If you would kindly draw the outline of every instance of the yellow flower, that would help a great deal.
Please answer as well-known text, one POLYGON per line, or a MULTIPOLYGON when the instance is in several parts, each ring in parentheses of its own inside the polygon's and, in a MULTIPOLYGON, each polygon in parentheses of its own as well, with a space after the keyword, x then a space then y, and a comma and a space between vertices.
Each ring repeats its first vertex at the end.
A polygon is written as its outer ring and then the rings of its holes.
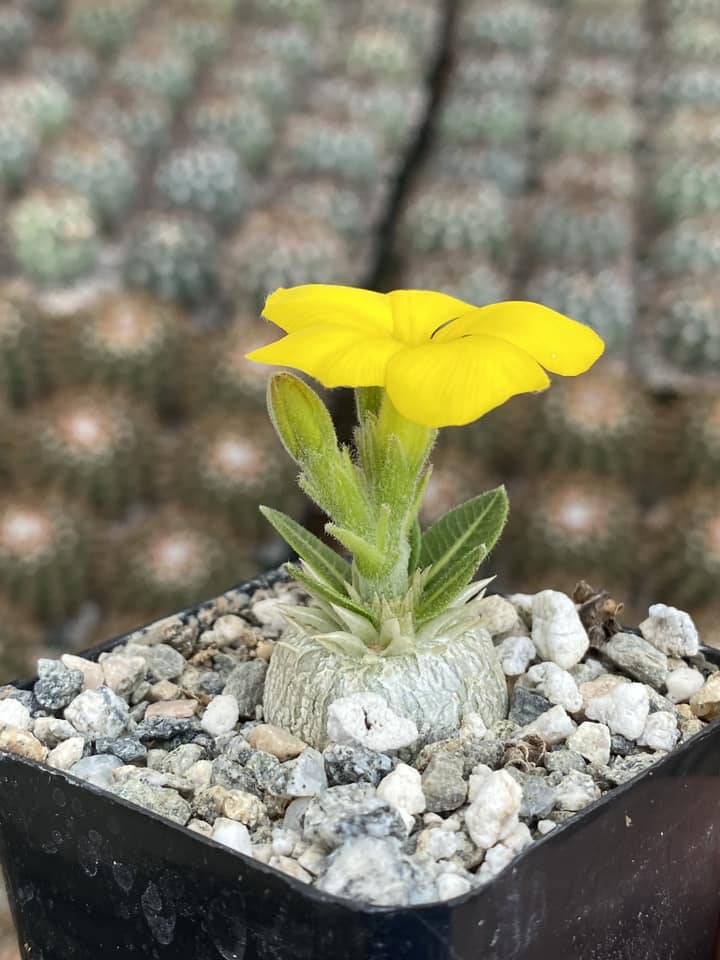
POLYGON ((317 284, 276 290, 266 301, 264 316, 286 332, 286 337, 246 355, 253 361, 295 368, 310 375, 327 387, 384 387, 397 411, 407 419, 429 427, 461 425, 475 420, 518 393, 544 390, 550 382, 545 370, 570 377, 586 371, 604 351, 603 340, 588 327, 534 302, 507 301, 478 308, 438 291, 400 290, 385 294, 349 287, 317 284))

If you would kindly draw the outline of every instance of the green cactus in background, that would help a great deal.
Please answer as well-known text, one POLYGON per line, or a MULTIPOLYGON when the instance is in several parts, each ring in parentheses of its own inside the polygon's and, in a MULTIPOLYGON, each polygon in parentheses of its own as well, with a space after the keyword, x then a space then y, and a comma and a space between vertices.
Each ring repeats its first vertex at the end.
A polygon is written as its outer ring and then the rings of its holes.
POLYGON ((51 656, 44 644, 46 632, 35 620, 6 597, 0 596, 0 684, 23 680, 37 672, 37 658, 51 656))
POLYGON ((259 98, 244 93, 206 96, 198 101, 189 113, 188 122, 191 131, 198 140, 207 139, 232 148, 252 170, 262 167, 269 157, 275 137, 272 118, 267 108, 259 98))
POLYGON ((525 296, 532 301, 540 302, 589 325, 599 333, 605 342, 608 353, 623 354, 629 347, 636 315, 636 300, 632 273, 628 267, 605 268, 593 273, 571 271, 549 267, 531 274, 525 289, 525 296))
POLYGON ((558 196, 599 199, 604 198, 632 203, 637 190, 636 167, 632 155, 623 153, 597 156, 570 153, 550 161, 543 166, 541 177, 543 191, 558 196))
POLYGON ((669 284, 657 292, 652 311, 657 346, 662 358, 681 370, 694 374, 716 373, 720 362, 720 316, 717 309, 719 285, 712 275, 707 279, 685 279, 669 284))
POLYGON ((491 264, 483 261, 472 255, 464 257, 453 254, 440 253, 423 256, 416 256, 407 264, 403 272, 402 287, 409 289, 429 289, 442 291, 467 302, 478 306, 508 299, 510 295, 510 281, 508 277, 491 264))
POLYGON ((557 67, 557 89, 571 91, 577 95, 586 96, 596 94, 606 97, 631 100, 635 92, 636 78, 636 71, 632 62, 621 56, 566 56, 557 67))
POLYGON ((22 74, 10 80, 4 80, 0 88, 0 117, 17 117, 30 123, 40 136, 47 136, 57 133, 67 122, 72 111, 72 100, 62 85, 50 77, 43 78, 22 74))
POLYGON ((453 66, 451 77, 451 89, 454 93, 467 95, 492 93, 528 95, 531 91, 538 78, 537 65, 531 60, 519 53, 498 52, 486 54, 479 54, 466 51, 453 66))
POLYGON ((227 24, 223 16, 199 10, 191 3, 169 9, 161 20, 162 27, 174 43, 187 52, 198 67, 203 67, 216 61, 227 47, 231 39, 227 24))
POLYGON ((254 199, 255 187, 252 179, 232 149, 218 144, 197 142, 171 151, 155 172, 154 183, 159 195, 171 204, 180 208, 206 215, 219 225, 229 225, 246 212, 254 199))
POLYGON ((680 64, 666 67, 656 75, 653 92, 655 97, 660 103, 671 107, 688 106, 709 110, 716 109, 720 103, 720 64, 680 64))
POLYGON ((717 6, 715 0, 663 0, 661 5, 666 16, 670 19, 677 16, 711 16, 717 13, 717 6))
POLYGON ((53 285, 70 283, 88 275, 95 264, 99 250, 98 229, 90 203, 84 197, 70 193, 33 191, 17 202, 8 215, 12 254, 26 277, 42 285, 53 285))
POLYGON ((690 155, 720 149, 720 118, 716 111, 698 109, 691 107, 680 107, 663 116, 663 122, 654 132, 654 148, 660 153, 674 154, 683 153, 690 155))
POLYGON ((468 499, 477 488, 488 489, 498 485, 498 478, 490 474, 486 463, 468 453, 467 447, 457 445, 451 434, 447 434, 433 452, 433 469, 424 495, 419 517, 423 527, 429 526, 451 509, 468 499))
POLYGON ((123 51, 115 63, 111 75, 117 85, 141 96, 149 95, 163 99, 174 105, 186 99, 192 91, 195 77, 196 69, 193 59, 179 44, 170 42, 162 35, 148 34, 123 51))
POLYGON ((129 41, 138 26, 140 17, 145 7, 145 0, 71 0, 68 16, 68 24, 70 31, 84 43, 105 57, 115 53, 129 41))
POLYGON ((250 556, 252 545, 247 542, 241 547, 236 540, 228 538, 226 529, 206 514, 185 513, 172 506, 138 518, 137 523, 124 529, 111 555, 99 560, 98 594, 114 609, 137 609, 140 603, 144 615, 166 615, 168 610, 178 610, 220 593, 253 574, 256 569, 255 562, 250 556))
POLYGON ((66 0, 26 0, 26 5, 31 12, 38 16, 47 18, 49 20, 59 16, 65 5, 66 0))
POLYGON ((489 0, 470 0, 464 6, 459 19, 458 36, 464 45, 471 47, 503 49, 527 53, 534 57, 547 48, 546 43, 552 24, 552 19, 548 10, 530 0, 507 0, 502 5, 489 0))
POLYGON ((6 286, 0 289, 0 396, 13 406, 18 406, 26 403, 46 387, 48 376, 46 350, 47 345, 42 336, 36 312, 29 303, 6 286))
POLYGON ((449 183, 426 183, 411 198, 405 211, 402 224, 403 240, 409 250, 419 253, 481 253, 491 258, 501 255, 507 248, 510 235, 510 221, 507 202, 496 185, 487 181, 478 183, 475 187, 454 187, 449 183))
POLYGON ((161 298, 189 305, 208 303, 217 290, 217 240, 213 229, 207 221, 197 216, 149 212, 136 220, 128 229, 123 249, 123 275, 130 288, 147 290, 161 298))
POLYGON ((709 275, 720 269, 720 219, 714 215, 683 220, 667 230, 659 236, 651 252, 651 264, 660 274, 676 276, 687 274, 709 275))
POLYGON ((188 379, 198 393, 197 405, 204 404, 219 406, 227 412, 250 408, 264 410, 266 406, 267 383, 273 368, 260 363, 248 363, 244 357, 247 353, 270 342, 273 335, 267 323, 254 313, 237 318, 230 328, 214 337, 209 347, 209 356, 191 358, 193 372, 188 379))
POLYGON ((0 19, 0 67, 4 68, 17 66, 22 60, 32 41, 34 32, 32 19, 20 9, 9 6, 4 10, 0 19))
POLYGON ((637 115, 631 104, 623 100, 595 95, 586 96, 564 91, 550 98, 543 106, 541 122, 541 143, 545 152, 552 153, 566 152, 600 154, 630 150, 638 136, 640 127, 637 115))
POLYGON ((455 92, 447 97, 440 110, 438 120, 438 134, 444 143, 463 145, 467 144, 482 143, 503 147, 512 147, 525 141, 528 133, 530 103, 527 95, 492 91, 479 96, 475 93, 455 92))
POLYGON ((97 82, 100 66, 94 53, 80 45, 68 43, 62 39, 44 45, 34 44, 29 54, 28 65, 30 72, 39 77, 50 78, 60 84, 73 95, 83 95, 97 82))
POLYGON ((546 263, 563 264, 569 267, 602 267, 623 261, 632 256, 634 232, 632 215, 625 205, 610 201, 580 202, 567 202, 555 197, 541 197, 529 212, 527 231, 531 253, 539 261, 546 263))
POLYGON ((14 603, 48 623, 56 623, 77 610, 85 594, 87 577, 86 545, 82 530, 67 503, 44 497, 42 502, 6 493, 0 500, 0 586, 14 603))
POLYGON ((75 135, 58 143, 54 147, 48 163, 48 173, 51 180, 58 185, 82 195, 90 201, 98 218, 106 224, 114 224, 127 212, 134 198, 138 184, 137 164, 132 153, 120 140, 108 137, 99 137, 88 135, 75 135))
POLYGON ((381 203, 370 204, 360 192, 331 180, 321 178, 312 180, 303 180, 288 186, 287 199, 290 205, 329 224, 342 236, 354 241, 360 241, 367 238, 381 216, 383 208, 381 203))
POLYGON ((665 50, 670 59, 682 61, 706 61, 717 64, 720 59, 720 22, 717 18, 717 9, 714 16, 700 17, 686 14, 674 20, 668 25, 663 37, 665 50))
POLYGON ((349 40, 346 58, 346 68, 348 76, 374 80, 378 79, 405 82, 411 81, 419 75, 419 64, 410 41, 405 32, 390 30, 383 26, 361 27, 353 33, 349 40))
POLYGON ((334 176, 351 183, 368 183, 378 178, 378 173, 382 168, 382 149, 378 137, 361 124, 338 120, 329 120, 313 114, 296 114, 288 120, 283 141, 283 151, 290 170, 296 175, 315 175, 334 176))
POLYGON ((243 49, 239 58, 233 51, 211 71, 209 78, 209 88, 220 95, 235 95, 259 99, 268 109, 275 120, 283 116, 291 107, 295 99, 295 90, 292 70, 287 64, 267 59, 257 51, 243 49))
POLYGON ((288 68, 295 74, 302 75, 308 73, 314 68, 318 70, 322 67, 324 54, 318 47, 317 42, 312 31, 299 24, 291 24, 286 26, 258 28, 252 31, 251 40, 256 55, 271 62, 278 62, 288 68))
POLYGON ((501 192, 509 197, 516 197, 526 190, 529 168, 528 151, 520 148, 516 145, 511 151, 492 147, 442 145, 434 152, 427 165, 427 176, 430 181, 444 183, 448 186, 454 185, 460 190, 476 187, 478 183, 489 182, 496 186, 501 192))
POLYGON ((176 311, 163 303, 142 295, 120 294, 108 298, 75 318, 69 333, 63 335, 66 348, 73 360, 73 372, 82 382, 119 387, 152 405, 160 415, 176 415, 183 383, 183 368, 179 344, 184 343, 188 350, 192 349, 188 328, 176 311))
POLYGON ((629 8, 620 0, 620 2, 607 2, 601 5, 584 4, 584 9, 577 9, 566 21, 566 35, 568 44, 577 52, 607 55, 636 56, 643 52, 648 42, 643 11, 633 4, 629 8))
POLYGON ((321 220, 309 217, 306 212, 283 206, 254 212, 248 217, 240 231, 231 241, 224 264, 225 287, 232 295, 250 298, 259 308, 273 289, 305 283, 352 283, 353 273, 349 250, 345 242, 333 228, 321 220))
POLYGON ((151 431, 147 429, 147 411, 136 411, 120 394, 84 389, 54 395, 50 400, 35 406, 16 424, 16 449, 13 461, 24 482, 40 485, 74 499, 78 497, 106 516, 117 517, 147 492, 152 449, 150 445, 151 431))
POLYGON ((720 474, 720 400, 713 392, 707 395, 687 397, 681 400, 681 414, 677 429, 673 430, 672 439, 673 453, 667 462, 674 463, 680 470, 679 480, 686 482, 692 478, 709 483, 713 483, 720 474))
MULTIPOLYGON (((406 36, 414 49, 423 58, 430 56, 435 49, 439 37, 442 24, 442 7, 433 0, 426 2, 415 0, 395 0, 390 4, 383 0, 359 0, 358 22, 381 26, 400 32, 406 36)), ((355 4, 350 9, 355 14, 355 4)))
POLYGON ((10 190, 16 190, 28 179, 40 147, 40 140, 34 127, 29 121, 17 115, 4 115, 0 113, 0 187, 4 186, 10 190))
POLYGON ((101 94, 86 105, 80 121, 89 133, 117 138, 133 149, 145 153, 153 153, 168 144, 173 118, 172 110, 165 100, 144 93, 115 88, 101 94))
POLYGON ((667 220, 678 220, 702 214, 720 214, 720 160, 711 156, 707 158, 680 156, 675 157, 659 156, 656 161, 656 173, 653 185, 653 190, 655 206, 661 217, 667 220))
POLYGON ((321 23, 328 10, 327 0, 242 0, 241 9, 250 13, 257 19, 284 24, 302 24, 315 25, 321 23))

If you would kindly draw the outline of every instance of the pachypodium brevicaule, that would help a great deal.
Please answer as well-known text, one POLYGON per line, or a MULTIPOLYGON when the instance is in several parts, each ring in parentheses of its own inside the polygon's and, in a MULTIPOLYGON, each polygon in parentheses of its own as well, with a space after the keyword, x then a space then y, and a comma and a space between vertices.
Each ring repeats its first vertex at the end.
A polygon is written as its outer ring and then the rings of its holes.
POLYGON ((263 316, 286 332, 284 337, 247 355, 250 360, 296 369, 328 387, 354 387, 358 421, 351 446, 339 443, 328 408, 305 382, 290 372, 273 374, 268 387, 268 412, 287 451, 299 466, 299 486, 329 517, 325 530, 351 555, 347 560, 288 516, 263 505, 262 512, 301 559, 287 569, 312 597, 308 606, 284 604, 283 612, 290 626, 272 658, 265 685, 265 717, 322 748, 327 740, 326 713, 331 700, 357 692, 380 693, 392 708, 415 722, 421 736, 439 739, 476 714, 488 725, 506 714, 506 684, 483 620, 483 591, 489 581, 472 579, 499 537, 507 517, 508 501, 502 485, 455 507, 422 532, 417 516, 431 471, 429 457, 440 427, 468 424, 517 394, 544 390, 551 384, 546 371, 572 377, 586 371, 603 352, 603 342, 593 330, 537 303, 510 301, 478 308, 443 293, 404 289, 385 294, 341 286, 313 284, 275 291, 266 302, 263 316))

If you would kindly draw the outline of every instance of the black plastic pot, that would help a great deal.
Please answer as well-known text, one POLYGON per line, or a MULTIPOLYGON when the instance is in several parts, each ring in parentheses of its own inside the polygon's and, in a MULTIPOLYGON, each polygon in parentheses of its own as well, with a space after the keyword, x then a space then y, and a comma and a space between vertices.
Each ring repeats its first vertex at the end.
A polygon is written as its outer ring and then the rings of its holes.
MULTIPOLYGON (((12 908, 25 960, 93 960, 102 956, 183 960, 685 960, 720 959, 720 731, 715 723, 632 782, 614 791, 529 848, 485 888, 450 903, 397 909, 358 906, 324 895, 182 827, 173 824, 68 775, 12 755, 0 753, 0 846, 12 908)), ((91 652, 94 657, 113 642, 91 652)))

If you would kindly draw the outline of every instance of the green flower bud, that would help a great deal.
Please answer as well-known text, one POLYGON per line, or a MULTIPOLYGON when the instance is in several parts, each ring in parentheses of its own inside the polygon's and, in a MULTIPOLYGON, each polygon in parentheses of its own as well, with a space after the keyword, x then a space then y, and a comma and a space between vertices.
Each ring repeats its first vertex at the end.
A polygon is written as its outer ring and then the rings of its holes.
POLYGON ((337 439, 330 415, 325 405, 313 390, 299 378, 286 371, 273 376, 269 381, 267 397, 268 409, 273 425, 289 455, 301 466, 307 466, 309 461, 327 457, 337 451, 337 439))

